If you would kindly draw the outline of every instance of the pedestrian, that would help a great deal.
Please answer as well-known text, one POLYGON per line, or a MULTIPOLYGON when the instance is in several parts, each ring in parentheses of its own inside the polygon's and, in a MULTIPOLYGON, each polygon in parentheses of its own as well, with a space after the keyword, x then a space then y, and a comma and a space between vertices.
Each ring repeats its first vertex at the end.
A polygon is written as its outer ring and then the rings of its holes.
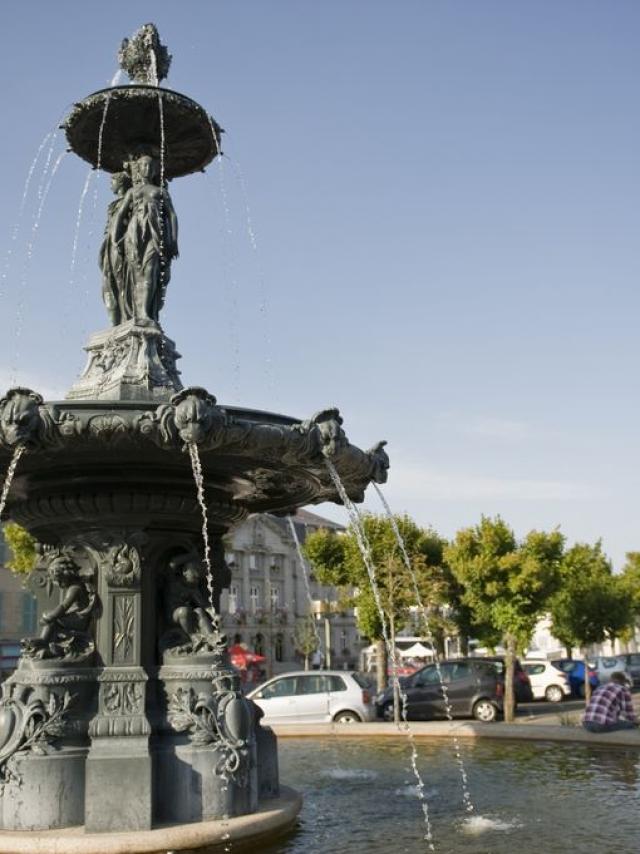
POLYGON ((588 732, 601 733, 636 728, 638 724, 632 703, 632 698, 626 682, 625 674, 617 670, 611 674, 609 683, 599 687, 594 691, 583 716, 582 725, 588 732))

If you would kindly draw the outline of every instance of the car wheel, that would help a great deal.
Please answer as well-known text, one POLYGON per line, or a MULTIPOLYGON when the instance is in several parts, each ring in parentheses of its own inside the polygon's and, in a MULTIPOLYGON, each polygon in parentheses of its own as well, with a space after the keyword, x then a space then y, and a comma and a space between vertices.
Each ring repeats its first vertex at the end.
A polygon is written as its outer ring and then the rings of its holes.
POLYGON ((478 701, 474 704, 472 712, 475 719, 484 722, 492 722, 496 720, 498 716, 498 711, 496 706, 489 700, 484 699, 478 701))
POLYGON ((551 685, 547 687, 545 693, 545 697, 547 701, 554 703, 558 703, 562 701, 564 696, 563 692, 561 687, 557 685, 551 685))
POLYGON ((347 724, 361 722, 361 718, 356 712, 348 710, 337 713, 334 718, 334 722, 339 723, 347 724))

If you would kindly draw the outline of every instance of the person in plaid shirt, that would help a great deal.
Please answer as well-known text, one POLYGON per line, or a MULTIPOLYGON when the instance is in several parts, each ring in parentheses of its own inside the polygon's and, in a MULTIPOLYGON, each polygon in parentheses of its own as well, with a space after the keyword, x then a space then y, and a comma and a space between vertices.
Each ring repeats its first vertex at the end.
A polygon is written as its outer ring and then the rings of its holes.
POLYGON ((638 724, 633 708, 631 695, 627 686, 624 674, 620 672, 613 672, 608 684, 598 687, 594 692, 585 711, 582 721, 584 728, 590 732, 598 733, 618 730, 636 728, 638 724))

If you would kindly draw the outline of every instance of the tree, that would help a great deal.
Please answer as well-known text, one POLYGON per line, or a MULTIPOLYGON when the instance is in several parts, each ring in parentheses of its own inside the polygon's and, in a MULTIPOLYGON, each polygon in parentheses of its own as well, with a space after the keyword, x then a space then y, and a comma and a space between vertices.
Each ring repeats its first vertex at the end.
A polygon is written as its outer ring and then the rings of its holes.
POLYGON ((463 589, 462 602, 469 608, 480 639, 493 646, 500 638, 505 646, 505 721, 513 720, 514 706, 513 678, 516 653, 528 645, 538 619, 545 611, 550 598, 559 585, 559 567, 564 545, 564 536, 557 530, 550 533, 532 531, 519 543, 513 531, 499 516, 494 519, 483 516, 479 525, 459 531, 451 545, 445 549, 445 559, 463 589))
POLYGON ((620 582, 624 590, 626 590, 629 597, 631 608, 636 618, 640 617, 640 552, 628 552, 626 555, 626 562, 624 567, 620 576, 620 582))
POLYGON ((3 528, 3 533, 5 541, 11 553, 10 559, 6 563, 6 567, 16 574, 27 574, 33 570, 37 559, 36 546, 36 541, 25 529, 15 523, 6 523, 3 528))
MULTIPOLYGON (((575 646, 580 648, 586 661, 586 649, 589 645, 602 643, 607 637, 612 640, 632 624, 633 618, 632 602, 627 587, 630 577, 614 576, 610 562, 602 550, 601 541, 592 545, 581 543, 575 545, 566 552, 561 563, 561 586, 550 602, 550 610, 553 633, 568 650, 575 646)), ((585 667, 585 696, 588 702, 590 690, 587 667, 585 667)))
POLYGON ((305 670, 309 670, 309 656, 317 650, 319 646, 319 637, 317 628, 315 624, 313 615, 310 614, 297 620, 294 629, 294 643, 296 651, 304 657, 304 662, 305 670))
MULTIPOLYGON (((322 529, 308 536, 303 548, 317 579, 324 584, 330 584, 349 591, 349 604, 356 607, 359 631, 377 645, 377 680, 379 689, 383 690, 387 682, 387 658, 382 623, 364 561, 359 548, 355 532, 351 526, 342 534, 322 529)), ((376 573, 376 580, 391 646, 393 649, 396 634, 410 619, 410 607, 417 604, 413 580, 403 560, 391 522, 386 516, 364 513, 362 519, 376 573)), ((434 531, 420 529, 407 515, 394 517, 404 543, 412 569, 417 576, 419 589, 425 593, 424 607, 442 605, 443 590, 434 583, 441 562, 444 543, 434 531)))

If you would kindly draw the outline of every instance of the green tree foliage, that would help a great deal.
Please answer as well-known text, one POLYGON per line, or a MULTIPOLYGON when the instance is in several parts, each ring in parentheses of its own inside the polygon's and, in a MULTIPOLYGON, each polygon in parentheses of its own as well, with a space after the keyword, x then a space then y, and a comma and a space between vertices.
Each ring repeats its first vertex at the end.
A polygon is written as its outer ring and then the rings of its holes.
POLYGON ((560 565, 565 539, 558 530, 550 533, 531 531, 520 543, 511 528, 500 518, 483 517, 477 526, 460 530, 450 546, 445 549, 444 558, 462 588, 461 600, 470 610, 479 638, 492 647, 501 638, 507 651, 507 676, 505 696, 505 719, 510 720, 513 714, 513 662, 516 652, 528 645, 538 619, 545 611, 560 582, 560 565))
POLYGON ((561 564, 562 585, 552 599, 550 609, 553 634, 569 649, 574 646, 584 649, 592 644, 602 643, 607 637, 613 639, 625 631, 633 622, 633 603, 628 587, 636 570, 632 567, 623 576, 614 576, 610 562, 602 550, 601 542, 593 544, 576 544, 566 552, 561 564))
MULTIPOLYGON (((378 645, 378 682, 381 686, 386 680, 386 661, 383 651, 383 634, 381 621, 366 568, 359 548, 354 530, 350 527, 344 535, 322 529, 308 536, 305 542, 304 551, 313 568, 314 574, 320 583, 334 585, 351 591, 351 604, 357 608, 359 631, 378 645)), ((411 565, 416 576, 421 599, 429 616, 429 626, 437 642, 441 644, 445 634, 455 634, 457 611, 451 604, 455 597, 456 582, 443 563, 444 541, 434 531, 421 529, 407 516, 396 516, 395 520, 404 542, 411 565)), ((366 513, 361 516, 371 551, 382 607, 387 617, 390 639, 406 625, 411 616, 410 607, 418 605, 414 583, 403 559, 390 520, 385 516, 366 513)))
POLYGON ((620 577, 620 584, 626 592, 629 599, 632 610, 636 619, 640 618, 640 552, 628 552, 626 555, 626 562, 620 577))
POLYGON ((3 526, 3 535, 6 543, 10 551, 10 558, 6 563, 6 567, 16 574, 28 574, 34 568, 37 558, 36 547, 36 542, 32 536, 23 528, 15 523, 8 523, 3 526))

